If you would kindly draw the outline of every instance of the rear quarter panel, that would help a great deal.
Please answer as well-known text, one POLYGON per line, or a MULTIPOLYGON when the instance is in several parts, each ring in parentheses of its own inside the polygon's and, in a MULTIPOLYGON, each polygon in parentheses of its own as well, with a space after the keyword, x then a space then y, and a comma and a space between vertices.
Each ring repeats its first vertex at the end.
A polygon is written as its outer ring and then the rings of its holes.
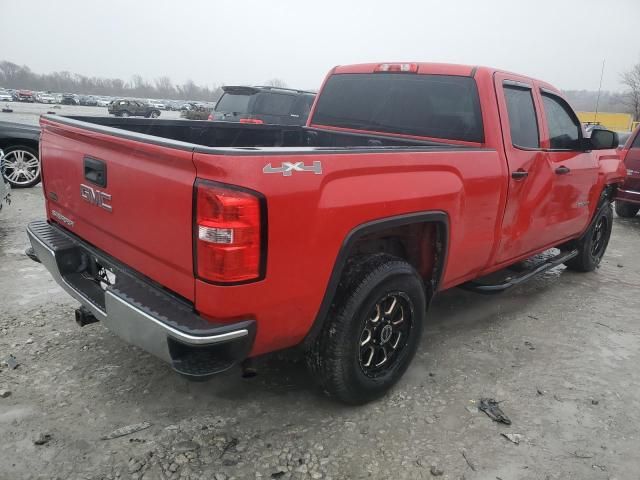
POLYGON ((253 355, 294 345, 303 339, 316 317, 341 245, 351 230, 366 222, 408 213, 428 211, 444 211, 450 218, 450 243, 442 288, 453 285, 462 278, 481 270, 489 259, 493 247, 506 187, 504 164, 494 150, 468 149, 454 151, 371 153, 336 153, 253 155, 220 155, 213 153, 195 152, 194 157, 198 177, 243 186, 263 193, 267 199, 268 221, 268 246, 266 276, 264 280, 251 284, 232 286, 217 286, 196 280, 196 307, 202 314, 215 318, 252 317, 258 320, 257 335, 253 355), (310 166, 315 161, 321 161, 323 173, 295 172, 290 176, 261 173, 265 165, 279 166, 284 162, 303 162, 310 166))

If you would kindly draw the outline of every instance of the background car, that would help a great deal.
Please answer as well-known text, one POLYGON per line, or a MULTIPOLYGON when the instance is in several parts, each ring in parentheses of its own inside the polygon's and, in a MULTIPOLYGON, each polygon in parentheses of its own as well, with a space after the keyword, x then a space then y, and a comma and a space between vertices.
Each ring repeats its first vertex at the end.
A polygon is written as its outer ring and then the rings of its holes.
POLYGON ((304 125, 307 119, 315 98, 315 92, 264 86, 251 87, 247 86, 222 86, 223 92, 208 120, 259 124, 304 125))
POLYGON ((18 90, 17 95, 17 97, 18 101, 23 102, 27 102, 31 103, 35 102, 35 98, 33 92, 29 90, 18 90))
POLYGON ((119 99, 114 101, 107 107, 109 113, 119 117, 140 116, 148 118, 158 118, 161 113, 159 109, 141 100, 123 99, 119 99))
POLYGON ((80 96, 79 99, 79 105, 86 106, 97 106, 97 100, 95 97, 88 95, 90 96, 80 96))
POLYGON ((41 103, 51 104, 56 103, 56 99, 55 98, 52 94, 46 93, 42 93, 38 95, 38 101, 41 103))
POLYGON ((69 93, 66 93, 62 94, 61 104, 66 105, 78 105, 79 103, 79 99, 78 101, 77 95, 69 93))
POLYGON ((9 92, 5 90, 0 90, 0 101, 6 101, 10 102, 14 100, 13 95, 9 92))
POLYGON ((110 98, 106 98, 102 97, 104 98, 99 98, 95 101, 97 101, 97 106, 106 107, 111 103, 112 99, 110 98))
POLYGON ((0 162, 0 172, 3 178, 14 188, 22 188, 31 187, 40 182, 41 172, 39 157, 39 144, 40 130, 39 126, 4 122, 0 122, 0 147, 4 152, 4 156, 0 162))

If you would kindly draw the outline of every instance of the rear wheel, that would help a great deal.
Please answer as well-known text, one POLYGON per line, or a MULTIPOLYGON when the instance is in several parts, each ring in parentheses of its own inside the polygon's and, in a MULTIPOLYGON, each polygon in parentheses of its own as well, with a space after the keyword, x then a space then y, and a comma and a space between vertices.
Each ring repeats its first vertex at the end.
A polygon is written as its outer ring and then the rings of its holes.
POLYGON ((595 270, 599 265, 608 245, 612 230, 613 218, 613 210, 610 203, 607 203, 599 209, 591 226, 582 238, 578 240, 576 246, 579 254, 565 263, 567 267, 573 270, 584 272, 589 272, 595 270))
POLYGON ((630 218, 636 216, 636 215, 640 209, 640 206, 616 200, 615 205, 615 210, 617 215, 624 218, 630 218))
POLYGON ((130 115, 128 111, 124 111, 122 112, 121 112, 119 116, 124 117, 129 117, 130 115))
POLYGON ((41 168, 38 153, 34 148, 26 146, 13 146, 5 149, 5 154, 0 165, 0 171, 4 179, 10 184, 12 188, 26 188, 31 187, 40 182, 41 168))
POLYGON ((152 111, 150 114, 150 117, 153 118, 158 118, 160 116, 160 112, 156 111, 152 111))
POLYGON ((426 314, 426 296, 422 279, 411 265, 401 259, 384 254, 363 257, 352 262, 340 283, 338 297, 322 330, 308 354, 308 365, 325 391, 341 401, 351 404, 363 404, 382 396, 401 378, 414 356, 419 344, 426 314))

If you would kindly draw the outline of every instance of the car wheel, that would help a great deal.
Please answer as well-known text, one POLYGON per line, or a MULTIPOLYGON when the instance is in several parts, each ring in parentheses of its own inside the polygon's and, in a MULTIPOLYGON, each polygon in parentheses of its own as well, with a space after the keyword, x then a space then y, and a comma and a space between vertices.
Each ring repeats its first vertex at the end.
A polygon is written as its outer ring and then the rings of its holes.
POLYGON ((382 396, 401 378, 414 356, 420 341, 426 314, 426 301, 425 288, 421 278, 412 266, 399 258, 384 254, 376 254, 352 260, 338 288, 338 296, 320 333, 307 354, 308 366, 325 392, 343 402, 350 404, 363 404, 382 396))
POLYGON ((10 184, 12 188, 26 188, 31 187, 40 182, 41 171, 41 167, 37 151, 31 147, 25 146, 13 146, 5 149, 5 154, 0 165, 0 170, 3 178, 10 184))
POLYGON ((160 116, 160 112, 156 111, 152 111, 150 114, 150 117, 153 118, 158 118, 160 116))
POLYGON ((612 230, 613 220, 613 210, 610 203, 607 203, 600 207, 589 229, 582 238, 578 240, 575 246, 578 251, 578 255, 564 263, 568 268, 576 271, 585 272, 589 272, 595 270, 599 265, 608 245, 612 230))
POLYGON ((640 210, 640 206, 616 200, 615 205, 615 209, 616 213, 619 217, 628 218, 635 217, 639 210, 640 210))
POLYGON ((129 112, 128 111, 124 111, 120 113, 121 118, 122 117, 126 117, 125 118, 130 116, 129 112))

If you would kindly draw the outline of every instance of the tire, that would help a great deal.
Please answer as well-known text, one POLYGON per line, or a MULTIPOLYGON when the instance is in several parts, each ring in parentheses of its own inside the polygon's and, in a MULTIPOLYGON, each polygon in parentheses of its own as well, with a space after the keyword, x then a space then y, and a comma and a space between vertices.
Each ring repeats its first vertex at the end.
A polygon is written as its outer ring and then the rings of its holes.
POLYGON ((37 150, 29 146, 18 145, 8 147, 4 151, 5 155, 0 166, 0 171, 4 179, 10 184, 12 188, 29 188, 39 183, 41 179, 41 166, 37 150))
POLYGON ((640 206, 617 200, 615 202, 615 210, 616 214, 620 217, 626 218, 630 218, 635 217, 639 210, 640 210, 640 206))
POLYGON ((126 118, 130 116, 130 113, 127 111, 122 111, 119 116, 126 118))
POLYGON ((350 262, 338 288, 337 297, 321 331, 307 354, 308 367, 326 393, 347 404, 360 405, 381 397, 402 377, 414 356, 419 345, 426 314, 427 303, 424 285, 420 276, 410 264, 396 257, 384 254, 377 254, 355 259, 350 262))
POLYGON ((595 270, 599 265, 608 245, 611 234, 613 222, 613 208, 608 202, 599 208, 593 221, 588 231, 579 239, 575 245, 578 251, 578 255, 564 263, 569 269, 581 272, 590 272, 595 270))
POLYGON ((161 112, 153 110, 155 111, 150 112, 149 116, 151 117, 149 118, 154 118, 154 119, 159 117, 161 112))

